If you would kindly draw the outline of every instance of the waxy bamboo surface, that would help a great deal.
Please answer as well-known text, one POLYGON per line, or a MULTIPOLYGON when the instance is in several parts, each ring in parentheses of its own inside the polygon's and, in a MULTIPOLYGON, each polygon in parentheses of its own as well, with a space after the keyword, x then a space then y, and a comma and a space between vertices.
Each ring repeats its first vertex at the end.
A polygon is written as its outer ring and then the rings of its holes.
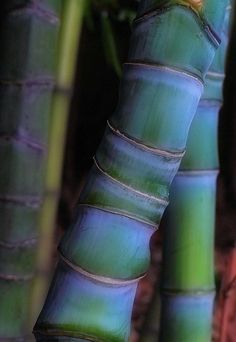
POLYGON ((94 159, 94 163, 80 197, 76 217, 72 226, 64 236, 59 247, 60 260, 45 304, 36 324, 34 331, 37 340, 96 341, 128 341, 130 329, 130 319, 134 297, 138 281, 146 272, 150 259, 149 244, 150 238, 157 227, 168 201, 169 186, 179 167, 185 148, 189 128, 203 90, 203 79, 212 61, 219 42, 218 34, 221 26, 225 7, 224 1, 218 1, 216 6, 214 1, 206 1, 200 9, 191 2, 143 1, 134 24, 128 61, 125 65, 120 90, 118 107, 108 123, 104 137, 94 159))
POLYGON ((222 103, 222 86, 224 78, 224 71, 225 57, 227 49, 230 12, 230 6, 227 7, 223 31, 221 35, 222 42, 205 80, 205 90, 199 104, 198 109, 191 127, 187 145, 187 150, 181 164, 180 170, 174 180, 171 188, 170 205, 167 211, 167 224, 164 233, 164 245, 162 291, 162 312, 160 341, 170 342, 175 341, 188 342, 192 335, 194 342, 204 342, 211 341, 212 327, 212 313, 214 297, 214 238, 215 216, 216 179, 219 165, 217 140, 218 116, 222 103))

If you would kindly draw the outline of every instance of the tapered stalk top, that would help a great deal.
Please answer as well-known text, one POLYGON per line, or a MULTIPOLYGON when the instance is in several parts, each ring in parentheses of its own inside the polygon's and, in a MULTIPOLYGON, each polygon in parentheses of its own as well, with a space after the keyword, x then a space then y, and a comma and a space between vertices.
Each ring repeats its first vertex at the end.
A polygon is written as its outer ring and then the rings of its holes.
POLYGON ((116 111, 109 121, 103 139, 94 159, 94 163, 79 200, 77 216, 73 225, 64 236, 59 248, 61 258, 44 307, 35 326, 35 335, 38 340, 46 339, 55 340, 64 336, 69 340, 113 341, 120 342, 128 341, 132 306, 138 280, 145 274, 149 263, 149 241, 160 220, 168 201, 169 188, 184 153, 189 127, 196 110, 203 88, 202 80, 213 58, 219 43, 217 31, 191 7, 178 3, 142 1, 137 19, 134 23, 128 61, 125 65, 120 90, 119 102, 116 111), (150 12, 150 5, 155 5, 150 12))

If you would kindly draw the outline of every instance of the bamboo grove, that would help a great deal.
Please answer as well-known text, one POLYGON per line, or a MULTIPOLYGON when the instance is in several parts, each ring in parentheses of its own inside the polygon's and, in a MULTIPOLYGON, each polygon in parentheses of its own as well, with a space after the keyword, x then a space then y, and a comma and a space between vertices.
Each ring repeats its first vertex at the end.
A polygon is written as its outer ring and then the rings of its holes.
POLYGON ((28 313, 31 284, 35 268, 36 249, 38 237, 37 224, 37 218, 43 194, 43 180, 45 167, 51 98, 54 83, 57 39, 59 26, 60 1, 56 0, 44 1, 13 0, 1 2, 1 11, 0 36, 1 43, 0 58, 0 197, 0 215, 1 219, 0 242, 0 341, 16 340, 27 340, 27 335, 32 333, 28 323, 28 313))
POLYGON ((120 341, 127 341, 129 336, 132 305, 138 281, 146 272, 149 262, 149 241, 160 220, 168 202, 169 187, 177 171, 184 153, 189 128, 197 108, 203 89, 203 80, 220 42, 220 36, 226 5, 226 1, 168 1, 149 0, 141 2, 137 17, 134 22, 128 61, 125 65, 120 90, 118 107, 108 122, 106 132, 94 159, 94 163, 80 198, 74 223, 63 237, 59 247, 60 260, 45 304, 33 331, 38 341, 120 341))

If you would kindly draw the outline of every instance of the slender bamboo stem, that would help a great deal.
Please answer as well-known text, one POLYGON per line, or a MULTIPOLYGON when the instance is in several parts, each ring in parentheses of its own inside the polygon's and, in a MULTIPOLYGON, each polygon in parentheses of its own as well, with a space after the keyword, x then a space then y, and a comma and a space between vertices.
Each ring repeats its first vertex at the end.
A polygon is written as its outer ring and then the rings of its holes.
MULTIPOLYGON (((103 140, 96 154, 94 164, 80 198, 77 217, 72 227, 64 236, 59 248, 60 260, 46 302, 34 329, 37 340, 59 340, 124 341, 128 340, 132 307, 138 280, 145 274, 149 263, 149 240, 157 225, 168 202, 168 193, 170 184, 179 166, 185 148, 188 130, 198 104, 203 87, 202 80, 213 58, 219 42, 217 32, 223 21, 217 10, 225 11, 222 2, 215 9, 202 7, 200 12, 181 2, 156 1, 154 10, 150 11, 150 1, 143 1, 134 24, 128 62, 125 66, 120 91, 119 103, 116 111, 109 121, 103 140)), ((210 5, 216 5, 213 0, 210 5)))
POLYGON ((51 97, 54 81, 58 27, 59 19, 60 1, 52 1, 44 2, 25 0, 9 0, 1 3, 0 39, 1 43, 0 58, 0 200, 0 215, 1 219, 0 240, 0 341, 25 340, 32 329, 28 322, 29 298, 31 284, 35 269, 35 258, 38 233, 36 227, 37 217, 42 200, 43 182, 47 145, 48 127, 51 97))
POLYGON ((170 200, 170 205, 167 211, 167 226, 164 233, 162 298, 161 328, 160 341, 169 342, 176 341, 187 342, 191 340, 195 342, 204 342, 211 341, 212 325, 212 311, 214 296, 214 231, 216 180, 218 165, 217 140, 218 115, 222 102, 222 86, 224 75, 224 63, 228 39, 229 9, 226 14, 221 46, 206 78, 206 86, 190 131, 186 154, 182 162, 180 170, 172 184, 170 200))
POLYGON ((63 161, 65 140, 72 88, 74 78, 81 27, 82 29, 84 0, 64 0, 62 10, 62 22, 60 32, 60 41, 58 55, 58 61, 56 83, 56 88, 53 95, 51 108, 52 114, 50 126, 49 147, 48 151, 46 177, 45 180, 45 193, 40 213, 39 226, 40 236, 37 263, 37 270, 38 274, 35 278, 34 283, 34 290, 32 298, 32 306, 31 311, 32 321, 35 322, 35 319, 39 312, 47 291, 51 266, 52 249, 55 220, 57 209, 63 161))

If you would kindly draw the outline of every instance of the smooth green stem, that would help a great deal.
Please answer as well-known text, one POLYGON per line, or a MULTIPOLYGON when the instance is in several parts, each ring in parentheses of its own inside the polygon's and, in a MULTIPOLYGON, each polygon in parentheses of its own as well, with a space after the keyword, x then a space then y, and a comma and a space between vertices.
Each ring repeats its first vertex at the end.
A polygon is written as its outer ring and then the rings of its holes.
MULTIPOLYGON (((187 150, 181 165, 182 169, 174 180, 172 187, 171 203, 166 215, 166 225, 164 244, 163 287, 162 319, 161 324, 161 341, 188 341, 194 339, 194 341, 211 341, 211 327, 214 281, 213 248, 214 242, 215 192, 215 181, 218 164, 217 141, 217 131, 218 113, 222 99, 222 85, 224 69, 224 63, 227 43, 229 16, 229 8, 226 15, 222 38, 222 44, 215 57, 214 61, 206 78, 206 85, 204 93, 191 127, 187 145, 187 150)), ((159 334, 159 311, 160 301, 158 288, 151 303, 151 304, 141 337, 142 342, 156 342, 159 334)))
MULTIPOLYGON (((185 147, 189 128, 197 107, 203 88, 202 80, 211 63, 219 43, 216 32, 205 20, 209 13, 203 15, 182 4, 160 1, 155 11, 151 12, 146 6, 134 23, 128 61, 125 66, 121 84, 119 102, 115 113, 110 119, 103 139, 94 159, 94 163, 80 197, 77 215, 73 225, 65 234, 59 246, 60 260, 45 304, 36 324, 34 332, 37 340, 46 336, 53 341, 63 336, 67 336, 69 341, 76 338, 94 341, 119 342, 127 341, 129 336, 132 307, 138 281, 145 273, 148 267, 150 255, 149 246, 150 239, 161 218, 168 201, 169 186, 179 166, 185 147)), ((211 20, 218 25, 218 14, 217 9, 211 13, 211 20)))
POLYGON ((227 9, 222 38, 222 44, 206 78, 206 87, 191 127, 187 147, 187 151, 180 168, 171 188, 170 205, 167 211, 167 223, 164 234, 162 293, 162 305, 160 341, 167 342, 172 342, 176 341, 187 342, 191 340, 195 342, 211 342, 212 326, 212 315, 214 295, 214 237, 216 180, 218 165, 217 137, 218 115, 222 102, 222 86, 224 75, 224 63, 228 39, 229 11, 227 9))
POLYGON ((39 229, 40 235, 37 262, 37 275, 34 281, 34 289, 32 297, 31 318, 34 323, 44 300, 50 279, 49 275, 51 268, 51 262, 54 233, 55 219, 57 210, 63 161, 65 141, 71 96, 76 66, 77 54, 83 19, 84 0, 64 0, 62 10, 62 21, 60 30, 57 72, 56 81, 56 88, 53 95, 51 111, 52 113, 50 125, 49 142, 46 175, 44 185, 45 191, 39 221, 39 229))

